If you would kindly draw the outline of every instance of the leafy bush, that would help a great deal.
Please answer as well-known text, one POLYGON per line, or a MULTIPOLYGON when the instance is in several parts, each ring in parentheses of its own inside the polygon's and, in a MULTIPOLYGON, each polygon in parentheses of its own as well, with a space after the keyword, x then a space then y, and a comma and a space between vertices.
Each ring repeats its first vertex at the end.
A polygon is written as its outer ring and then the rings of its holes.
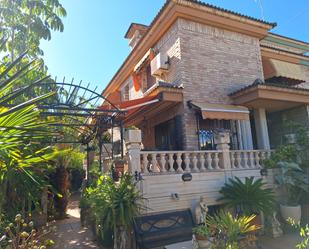
POLYGON ((78 150, 74 149, 70 149, 66 154, 66 155, 69 159, 68 168, 71 169, 83 169, 83 163, 85 158, 85 154, 81 152, 78 150))
POLYGON ((303 125, 293 122, 287 122, 284 127, 286 135, 295 135, 294 143, 290 143, 287 141, 283 142, 268 159, 265 160, 264 163, 268 168, 274 168, 279 167, 278 164, 280 162, 288 162, 297 163, 305 171, 309 166, 309 138, 308 127, 304 127, 303 125))
POLYGON ((91 209, 91 212, 94 218, 97 229, 100 233, 105 233, 112 230, 114 234, 114 238, 118 239, 114 242, 124 245, 128 242, 118 242, 122 240, 126 240, 127 236, 126 232, 130 230, 134 221, 134 217, 138 215, 141 207, 140 200, 141 202, 141 196, 131 175, 127 173, 121 176, 119 183, 114 181, 110 174, 102 176, 98 179, 96 186, 87 188, 84 196, 82 205, 91 209))
POLYGON ((260 179, 254 180, 254 177, 246 177, 244 181, 241 181, 239 178, 235 177, 235 179, 230 179, 229 182, 224 185, 220 191, 222 195, 221 200, 225 201, 226 205, 237 210, 241 214, 247 215, 258 214, 262 212, 268 214, 272 212, 275 204, 274 198, 274 194, 272 189, 266 188, 265 183, 260 179))
POLYGON ((230 212, 220 211, 219 213, 213 216, 207 216, 206 223, 214 237, 212 241, 213 244, 211 248, 214 249, 247 249, 250 244, 254 243, 256 239, 254 233, 254 232, 260 228, 251 224, 256 215, 246 216, 238 216, 234 217, 230 212))
POLYGON ((204 238, 208 238, 212 236, 212 232, 211 231, 207 225, 200 225, 194 228, 193 229, 193 233, 199 236, 204 238))
POLYGON ((287 144, 289 145, 282 145, 277 148, 274 153, 272 153, 270 157, 264 160, 264 165, 268 168, 274 168, 278 167, 278 162, 283 161, 292 162, 296 162, 297 158, 297 150, 295 146, 296 145, 287 144))
POLYGON ((73 150, 70 150, 70 156, 69 154, 70 160, 70 161, 68 165, 68 169, 70 176, 70 190, 73 191, 77 191, 81 188, 82 182, 85 176, 85 172, 83 168, 84 161, 85 157, 85 154, 75 149, 71 149, 73 150))
POLYGON ((300 199, 304 193, 309 193, 309 177, 299 165, 295 163, 289 162, 279 162, 278 165, 281 169, 281 171, 279 174, 275 175, 275 179, 277 183, 285 189, 286 193, 286 204, 291 205, 298 205, 300 200, 300 199))

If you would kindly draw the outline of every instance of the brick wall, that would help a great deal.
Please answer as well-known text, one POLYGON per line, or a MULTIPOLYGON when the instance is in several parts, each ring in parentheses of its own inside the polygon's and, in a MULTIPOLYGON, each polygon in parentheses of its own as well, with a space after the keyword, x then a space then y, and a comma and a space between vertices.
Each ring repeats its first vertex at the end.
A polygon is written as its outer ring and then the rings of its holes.
MULTIPOLYGON (((159 52, 168 55, 170 60, 170 68, 168 72, 162 78, 158 79, 163 81, 173 83, 178 85, 182 84, 181 59, 180 41, 179 32, 179 21, 176 21, 171 27, 164 35, 155 46, 154 49, 157 53, 159 52)), ((145 149, 155 149, 155 143, 154 128, 156 125, 169 120, 175 117, 176 115, 183 114, 183 106, 184 105, 180 104, 163 113, 160 113, 152 118, 145 121, 141 127, 143 135, 143 144, 145 149)), ((183 132, 184 135, 184 129, 183 132)))
MULTIPOLYGON (((184 149, 198 149, 197 127, 194 112, 188 108, 187 101, 191 100, 215 103, 231 104, 231 100, 227 95, 234 91, 252 83, 255 79, 259 78, 263 79, 263 72, 261 60, 260 41, 256 38, 241 34, 197 23, 183 19, 178 19, 158 42, 154 48, 156 52, 166 53, 170 59, 170 70, 160 80, 183 85, 184 101, 182 106, 178 107, 177 111, 173 109, 163 114, 159 113, 156 117, 143 126, 144 136, 148 138, 145 142, 145 147, 149 149, 154 147, 154 125, 172 118, 177 114, 183 114, 182 126, 184 149)), ((146 78, 143 73, 143 90, 136 92, 130 80, 130 99, 140 98, 145 90, 145 82, 146 78)), ((303 66, 303 72, 307 76, 309 81, 309 67, 303 66)), ((309 83, 303 83, 299 86, 309 88, 309 83)))
MULTIPOLYGON (((157 54, 158 52, 169 55, 171 65, 169 72, 160 78, 157 78, 157 80, 174 83, 177 84, 181 84, 180 63, 181 56, 180 51, 180 39, 178 33, 179 26, 179 22, 177 20, 157 43, 154 48, 157 54)), ((140 72, 141 76, 142 86, 140 91, 136 91, 133 86, 132 77, 129 77, 122 85, 122 87, 128 83, 130 87, 129 93, 131 99, 141 98, 146 90, 147 83, 147 79, 146 72, 145 68, 142 68, 140 72)))
POLYGON ((185 142, 185 149, 197 149, 198 143, 195 115, 193 111, 189 110, 186 104, 188 100, 204 101, 214 103, 231 103, 230 98, 226 95, 251 83, 258 78, 263 78, 259 40, 248 36, 212 27, 186 20, 180 19, 178 24, 181 48, 181 68, 182 82, 184 86, 184 98, 185 110, 183 126, 185 133, 184 144, 185 142))
POLYGON ((179 31, 179 21, 176 21, 166 33, 155 46, 154 50, 163 54, 167 54, 170 60, 170 67, 168 72, 159 79, 160 80, 167 82, 169 82, 180 85, 182 76, 181 75, 181 66, 180 68, 181 60, 181 53, 179 31))

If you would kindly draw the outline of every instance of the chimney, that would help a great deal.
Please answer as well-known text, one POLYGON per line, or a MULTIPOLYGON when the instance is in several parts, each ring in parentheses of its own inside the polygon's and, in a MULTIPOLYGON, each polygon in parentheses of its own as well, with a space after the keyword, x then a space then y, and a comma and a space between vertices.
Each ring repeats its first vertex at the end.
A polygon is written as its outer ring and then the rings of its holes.
POLYGON ((129 39, 129 45, 131 48, 132 49, 137 45, 143 36, 144 36, 147 31, 149 27, 146 25, 136 23, 132 23, 126 33, 125 36, 126 39, 129 39))

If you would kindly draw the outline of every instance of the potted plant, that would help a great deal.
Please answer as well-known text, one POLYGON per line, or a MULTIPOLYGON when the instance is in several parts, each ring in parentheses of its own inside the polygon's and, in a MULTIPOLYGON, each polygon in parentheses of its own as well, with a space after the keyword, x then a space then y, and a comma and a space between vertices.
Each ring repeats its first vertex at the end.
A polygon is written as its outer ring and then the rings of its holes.
POLYGON ((194 228, 193 227, 193 232, 199 248, 208 249, 211 247, 211 240, 212 235, 210 230, 208 226, 204 224, 202 224, 198 226, 194 228))
POLYGON ((279 162, 278 165, 282 171, 278 174, 274 176, 277 184, 283 188, 284 192, 284 197, 286 197, 280 205, 280 209, 282 217, 286 220, 291 217, 296 223, 301 221, 301 212, 300 199, 304 193, 309 193, 309 179, 308 175, 304 171, 298 164, 290 162, 279 162))
POLYGON ((254 222, 259 225, 261 224, 259 213, 263 212, 265 214, 271 214, 273 210, 275 202, 274 198, 274 194, 272 189, 266 188, 265 184, 262 179, 254 179, 254 177, 246 177, 244 181, 242 181, 237 177, 234 179, 230 179, 229 182, 224 185, 220 191, 222 196, 219 200, 224 201, 227 207, 234 209, 238 215, 245 215, 249 216, 254 214, 256 217, 254 222))

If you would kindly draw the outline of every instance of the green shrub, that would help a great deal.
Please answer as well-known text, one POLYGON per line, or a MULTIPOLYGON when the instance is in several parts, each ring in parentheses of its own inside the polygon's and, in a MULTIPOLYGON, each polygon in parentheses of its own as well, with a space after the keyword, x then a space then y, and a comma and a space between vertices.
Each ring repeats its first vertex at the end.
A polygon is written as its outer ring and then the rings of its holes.
POLYGON ((219 213, 213 216, 207 216, 206 223, 214 237, 213 237, 211 249, 247 249, 250 244, 255 243, 256 239, 254 232, 260 228, 255 225, 251 225, 256 215, 246 216, 236 216, 234 217, 230 212, 220 211, 219 213))
MULTIPOLYGON (((101 234, 104 240, 104 236, 108 235, 109 231, 113 231, 114 238, 117 238, 116 242, 127 237, 119 231, 129 231, 131 228, 135 218, 139 213, 141 206, 140 202, 141 200, 141 196, 137 188, 132 175, 126 173, 120 177, 120 182, 115 182, 110 174, 101 176, 98 180, 96 186, 87 188, 82 201, 81 205, 86 208, 90 209, 95 222, 97 234, 101 234)), ((125 242, 121 244, 127 244, 125 242)))
POLYGON ((262 212, 265 214, 269 214, 272 213, 275 203, 274 198, 274 194, 272 189, 266 188, 265 183, 260 179, 254 180, 254 177, 246 177, 244 181, 241 181, 239 178, 235 177, 235 179, 230 179, 229 182, 224 185, 220 191, 222 197, 218 200, 223 200, 228 207, 236 209, 240 213, 246 215, 258 214, 262 212))
POLYGON ((283 187, 286 192, 286 204, 291 205, 299 205, 301 197, 305 194, 303 193, 309 193, 309 177, 306 173, 298 164, 290 162, 279 162, 278 165, 281 169, 281 171, 279 174, 275 175, 275 179, 277 183, 278 184, 282 187, 283 187))

